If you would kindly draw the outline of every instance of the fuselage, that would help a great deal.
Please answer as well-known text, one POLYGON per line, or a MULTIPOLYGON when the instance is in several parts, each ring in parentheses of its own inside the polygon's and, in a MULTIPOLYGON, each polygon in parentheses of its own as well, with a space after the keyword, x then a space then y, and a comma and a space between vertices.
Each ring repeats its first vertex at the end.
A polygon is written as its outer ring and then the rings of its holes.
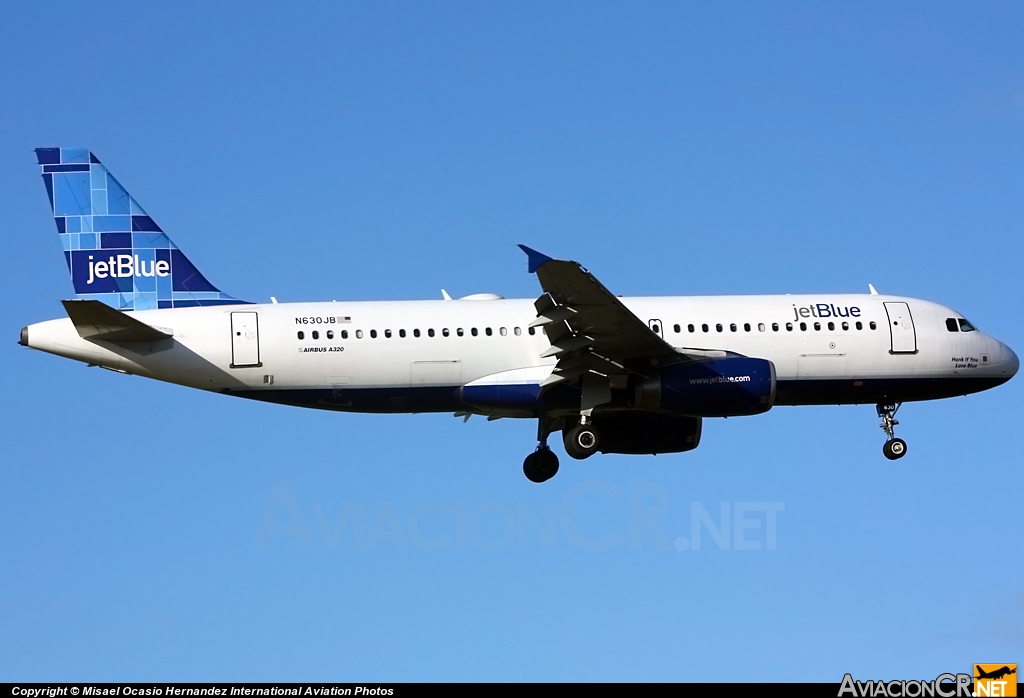
MULTIPOLYGON (((33 324, 22 333, 23 345, 106 368, 209 391, 321 409, 374 412, 466 411, 456 392, 464 384, 537 384, 550 374, 556 359, 540 357, 550 345, 543 330, 529 327, 537 316, 532 299, 285 303, 146 310, 131 313, 136 319, 174 335, 172 340, 130 346, 82 339, 68 318, 33 324)), ((927 301, 884 295, 825 295, 802 295, 621 298, 623 304, 674 347, 687 354, 728 352, 771 360, 777 377, 776 405, 897 402, 941 398, 977 392, 1007 382, 1020 366, 1016 354, 1002 342, 970 327, 955 310, 927 301)))

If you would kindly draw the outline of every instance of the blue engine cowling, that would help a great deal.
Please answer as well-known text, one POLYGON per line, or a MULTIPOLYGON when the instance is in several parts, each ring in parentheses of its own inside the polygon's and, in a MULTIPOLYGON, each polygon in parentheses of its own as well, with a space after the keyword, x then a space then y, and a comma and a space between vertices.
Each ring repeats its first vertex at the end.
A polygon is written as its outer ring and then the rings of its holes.
POLYGON ((696 417, 722 417, 752 415, 768 411, 774 404, 776 388, 775 368, 771 361, 763 359, 734 356, 725 358, 705 359, 678 363, 662 368, 658 375, 639 381, 635 387, 634 408, 665 411, 696 417))

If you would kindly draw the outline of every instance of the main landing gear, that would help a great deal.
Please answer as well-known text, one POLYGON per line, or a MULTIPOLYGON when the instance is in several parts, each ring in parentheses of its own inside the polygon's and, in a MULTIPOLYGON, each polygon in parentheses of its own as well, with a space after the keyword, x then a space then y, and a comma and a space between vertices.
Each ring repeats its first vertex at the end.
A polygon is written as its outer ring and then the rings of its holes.
POLYGON ((887 440, 883 447, 883 453, 888 460, 896 460, 904 456, 907 451, 907 445, 905 441, 894 436, 894 427, 900 423, 895 419, 895 415, 902 403, 894 404, 880 404, 876 405, 876 412, 883 422, 880 426, 885 432, 887 436, 887 440))
POLYGON ((559 466, 558 456, 551 451, 547 443, 547 439, 553 427, 552 420, 541 415, 538 421, 538 446, 535 452, 526 457, 523 468, 525 476, 532 482, 539 483, 547 481, 557 473, 559 466))
POLYGON ((579 424, 567 431, 564 436, 564 444, 567 454, 578 460, 586 459, 598 451, 599 443, 599 433, 593 425, 589 417, 583 416, 579 424))
MULTIPOLYGON (((558 457, 550 449, 547 442, 549 435, 558 428, 564 428, 564 420, 541 416, 538 421, 538 446, 535 452, 526 457, 523 467, 524 473, 529 480, 538 483, 545 482, 557 473, 559 466, 558 457)), ((597 452, 600 444, 598 431, 594 426, 589 416, 583 415, 576 426, 564 432, 564 443, 566 451, 572 458, 579 460, 587 458, 597 452)))

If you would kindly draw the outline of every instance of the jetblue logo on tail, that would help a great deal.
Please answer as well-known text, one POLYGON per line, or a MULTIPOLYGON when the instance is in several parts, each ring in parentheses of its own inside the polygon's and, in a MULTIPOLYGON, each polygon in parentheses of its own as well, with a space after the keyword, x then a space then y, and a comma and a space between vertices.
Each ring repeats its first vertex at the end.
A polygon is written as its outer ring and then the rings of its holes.
POLYGON ((147 269, 146 260, 140 261, 138 255, 120 254, 111 256, 105 261, 93 261, 93 255, 88 255, 88 274, 87 285, 92 285, 96 279, 113 278, 131 278, 136 276, 149 277, 166 277, 170 275, 170 266, 168 262, 163 260, 151 260, 147 269))
POLYGON ((93 154, 81 148, 40 148, 35 151, 76 294, 98 300, 120 310, 138 310, 243 303, 220 291, 208 281, 93 154))

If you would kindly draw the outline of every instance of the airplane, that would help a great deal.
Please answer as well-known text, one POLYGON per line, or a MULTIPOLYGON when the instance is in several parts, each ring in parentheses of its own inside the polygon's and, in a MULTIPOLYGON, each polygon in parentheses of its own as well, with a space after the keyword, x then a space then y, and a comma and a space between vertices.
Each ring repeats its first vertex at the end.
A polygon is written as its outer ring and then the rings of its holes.
POLYGON ((992 680, 1002 679, 1002 677, 1008 677, 1012 673, 1017 673, 1017 667, 1015 663, 1014 668, 1010 668, 1009 666, 1002 666, 991 671, 986 671, 979 666, 975 665, 975 669, 977 672, 975 679, 994 679, 992 680))
POLYGON ((906 455, 907 443, 894 435, 901 403, 966 395, 999 386, 1015 376, 1020 360, 1007 345, 979 331, 958 312, 930 301, 880 294, 869 284, 870 294, 636 297, 616 296, 578 262, 554 259, 521 244, 542 291, 537 299, 505 299, 491 292, 434 301, 252 303, 224 294, 203 275, 90 151, 79 148, 40 148, 35 150, 76 296, 63 302, 67 316, 22 328, 19 344, 95 366, 227 395, 287 405, 344 412, 391 413, 451 412, 458 417, 537 419, 537 447, 524 461, 524 474, 533 482, 545 482, 557 473, 560 461, 547 442, 559 430, 568 456, 582 460, 597 453, 660 454, 687 452, 699 446, 703 418, 757 415, 779 405, 875 404, 886 438, 882 453, 892 461, 906 455))
POLYGON ((997 680, 1009 675, 1016 673, 1016 668, 1011 668, 1005 665, 1000 668, 990 672, 986 672, 976 665, 976 679, 990 679, 997 680))

